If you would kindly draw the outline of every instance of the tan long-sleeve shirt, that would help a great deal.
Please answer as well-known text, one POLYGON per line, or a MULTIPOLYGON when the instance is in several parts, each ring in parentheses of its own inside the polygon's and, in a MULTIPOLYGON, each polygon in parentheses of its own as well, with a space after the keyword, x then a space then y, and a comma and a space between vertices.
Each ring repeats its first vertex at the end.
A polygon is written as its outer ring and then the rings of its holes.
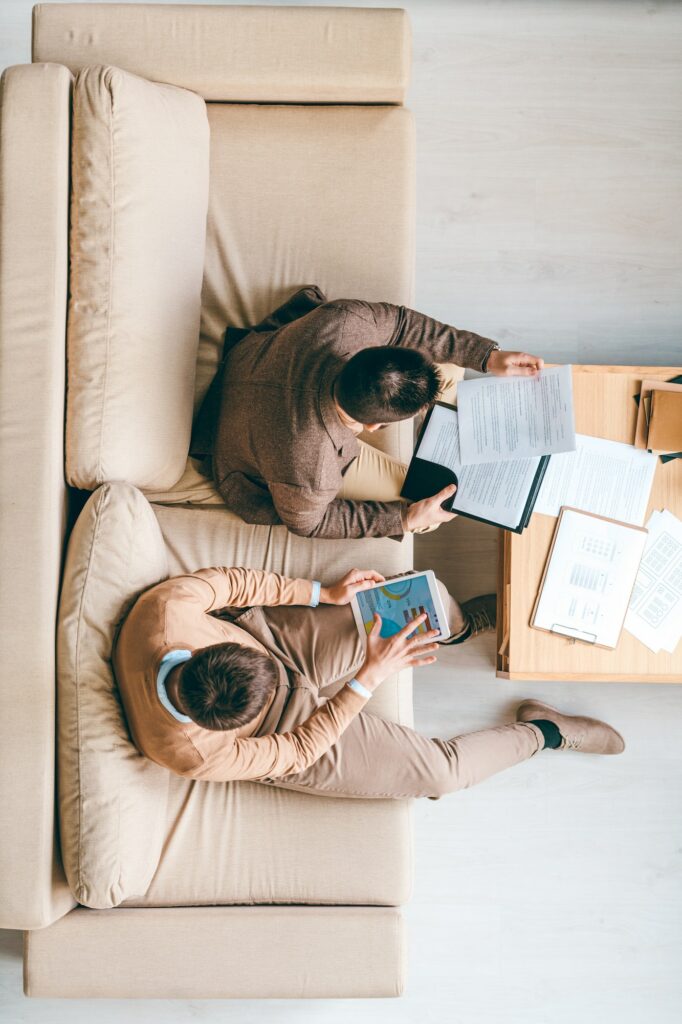
POLYGON ((232 731, 209 731, 192 722, 180 722, 162 705, 156 688, 160 662, 171 650, 186 649, 194 651, 212 644, 234 642, 268 653, 260 643, 234 623, 213 617, 210 612, 227 607, 306 605, 311 602, 312 584, 308 580, 287 578, 271 572, 239 568, 211 568, 168 580, 145 592, 135 604, 120 630, 113 656, 115 673, 134 744, 145 756, 176 773, 191 778, 220 781, 258 779, 288 775, 306 769, 331 747, 367 700, 347 686, 319 708, 307 720, 288 733, 253 736, 264 719, 270 704, 251 723, 232 731))

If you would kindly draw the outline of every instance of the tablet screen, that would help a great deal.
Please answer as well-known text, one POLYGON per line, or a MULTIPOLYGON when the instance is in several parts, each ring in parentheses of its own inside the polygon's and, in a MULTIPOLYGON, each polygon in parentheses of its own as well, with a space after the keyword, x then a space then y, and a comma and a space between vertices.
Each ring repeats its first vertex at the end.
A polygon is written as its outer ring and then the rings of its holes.
POLYGON ((381 637, 389 637, 395 634, 413 619, 426 612, 428 617, 418 628, 416 633, 425 633, 432 629, 441 629, 436 610, 430 594, 429 584, 425 574, 409 578, 400 578, 363 592, 358 593, 356 597, 366 632, 369 633, 372 627, 374 613, 378 613, 382 618, 381 637))

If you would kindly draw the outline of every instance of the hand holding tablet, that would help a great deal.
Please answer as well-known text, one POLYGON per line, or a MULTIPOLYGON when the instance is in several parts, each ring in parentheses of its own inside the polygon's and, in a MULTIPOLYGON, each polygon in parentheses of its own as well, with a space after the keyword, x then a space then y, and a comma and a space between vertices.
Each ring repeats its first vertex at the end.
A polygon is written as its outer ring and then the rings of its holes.
POLYGON ((418 634, 426 634, 434 631, 441 641, 450 635, 447 617, 433 571, 429 571, 414 572, 381 582, 355 595, 352 600, 351 606, 356 623, 361 634, 368 635, 373 628, 375 613, 381 617, 381 638, 387 638, 396 635, 407 625, 421 616, 426 616, 417 627, 418 634))

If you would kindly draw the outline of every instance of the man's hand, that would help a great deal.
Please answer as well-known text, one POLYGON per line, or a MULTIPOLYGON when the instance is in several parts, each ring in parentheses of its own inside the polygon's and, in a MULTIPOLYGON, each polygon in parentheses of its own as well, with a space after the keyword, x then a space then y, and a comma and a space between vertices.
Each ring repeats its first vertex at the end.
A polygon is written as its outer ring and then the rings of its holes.
POLYGON ((322 587, 320 591, 320 603, 335 605, 344 605, 349 604, 355 594, 384 581, 385 577, 374 570, 366 569, 352 569, 339 581, 329 587, 322 587))
POLYGON ((432 654, 439 646, 432 641, 439 633, 438 629, 414 636, 415 631, 427 618, 426 614, 420 615, 394 635, 384 639, 380 635, 382 621, 379 615, 375 614, 372 629, 368 635, 366 659, 363 666, 356 675, 357 680, 368 689, 373 691, 382 681, 390 675, 408 667, 417 667, 435 662, 436 658, 432 654))
POLYGON ((487 372, 497 376, 536 376, 545 364, 542 358, 522 352, 514 352, 499 350, 493 350, 488 357, 487 372))
POLYGON ((404 523, 406 531, 413 531, 449 521, 455 518, 455 514, 444 510, 441 506, 443 502, 452 497, 456 491, 456 485, 452 484, 447 486, 433 496, 413 503, 408 507, 405 513, 404 523))

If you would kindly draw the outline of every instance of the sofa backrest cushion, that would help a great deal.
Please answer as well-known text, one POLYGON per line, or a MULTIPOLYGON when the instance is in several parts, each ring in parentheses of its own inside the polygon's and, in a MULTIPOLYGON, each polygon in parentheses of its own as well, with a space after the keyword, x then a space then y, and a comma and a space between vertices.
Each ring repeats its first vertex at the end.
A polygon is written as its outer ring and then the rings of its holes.
POLYGON ((204 100, 187 90, 153 83, 113 67, 83 68, 75 81, 73 111, 70 294, 67 348, 66 476, 71 485, 90 490, 107 480, 126 480, 140 487, 165 488, 175 484, 184 471, 191 429, 193 388, 198 341, 208 193, 209 131, 204 100))
POLYGON ((111 652, 116 629, 139 593, 168 576, 166 547, 152 508, 137 489, 126 483, 105 484, 91 496, 80 515, 69 540, 60 604, 58 627, 58 776, 61 844, 64 867, 73 894, 80 903, 99 909, 117 906, 123 899, 145 893, 157 866, 163 842, 169 772, 140 755, 130 738, 111 667, 111 652))

